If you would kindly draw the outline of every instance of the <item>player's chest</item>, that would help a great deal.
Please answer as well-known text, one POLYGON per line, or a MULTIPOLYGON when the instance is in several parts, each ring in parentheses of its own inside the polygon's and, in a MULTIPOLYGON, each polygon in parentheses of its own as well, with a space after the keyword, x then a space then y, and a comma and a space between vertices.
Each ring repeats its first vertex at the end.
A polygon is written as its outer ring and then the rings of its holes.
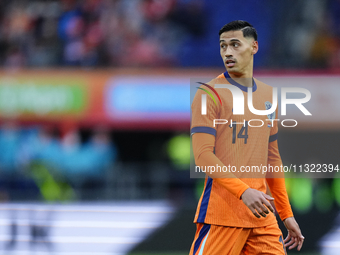
POLYGON ((272 128, 276 124, 274 120, 276 117, 275 112, 269 113, 272 107, 272 103, 270 98, 262 97, 260 98, 255 98, 251 103, 251 107, 249 107, 249 104, 244 103, 244 109, 243 114, 235 114, 234 108, 235 106, 232 101, 227 101, 224 108, 220 113, 219 118, 219 125, 217 125, 217 135, 223 137, 233 143, 237 143, 237 140, 242 140, 244 144, 247 144, 249 140, 259 142, 263 141, 267 141, 270 134, 272 128))

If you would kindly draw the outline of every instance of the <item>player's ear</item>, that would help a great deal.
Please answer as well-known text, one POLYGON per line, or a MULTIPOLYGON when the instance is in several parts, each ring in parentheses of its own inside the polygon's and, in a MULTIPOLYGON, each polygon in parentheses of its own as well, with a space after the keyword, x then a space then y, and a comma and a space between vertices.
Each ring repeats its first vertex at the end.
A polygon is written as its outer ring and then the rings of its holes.
POLYGON ((258 41, 253 41, 252 44, 252 53, 253 55, 257 53, 258 51, 258 41))

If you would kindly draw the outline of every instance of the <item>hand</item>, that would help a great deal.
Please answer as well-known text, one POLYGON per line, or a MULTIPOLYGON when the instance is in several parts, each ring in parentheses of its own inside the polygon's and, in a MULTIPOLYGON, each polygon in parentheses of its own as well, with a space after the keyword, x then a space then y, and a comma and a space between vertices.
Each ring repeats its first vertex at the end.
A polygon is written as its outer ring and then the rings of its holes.
POLYGON ((288 234, 285 240, 284 239, 285 247, 290 246, 289 249, 290 250, 298 246, 297 249, 299 252, 303 244, 305 238, 304 237, 302 234, 298 224, 297 223, 294 217, 290 217, 286 219, 283 222, 288 231, 288 234))
POLYGON ((274 214, 274 210, 272 206, 269 202, 268 200, 272 201, 274 198, 262 192, 255 189, 249 188, 241 195, 241 198, 244 203, 252 212, 257 218, 266 217, 266 214, 269 214, 268 208, 274 214))

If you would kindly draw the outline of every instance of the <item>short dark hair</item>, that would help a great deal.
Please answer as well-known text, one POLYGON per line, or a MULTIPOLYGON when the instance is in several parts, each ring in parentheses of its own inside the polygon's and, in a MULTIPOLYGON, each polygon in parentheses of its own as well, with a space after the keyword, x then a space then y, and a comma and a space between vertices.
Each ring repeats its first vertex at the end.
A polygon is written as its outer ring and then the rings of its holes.
POLYGON ((257 32, 255 28, 249 23, 245 21, 241 20, 236 20, 229 23, 228 23, 221 28, 219 32, 219 37, 222 33, 230 31, 237 31, 241 30, 243 32, 243 36, 246 37, 250 37, 254 38, 255 41, 257 41, 257 32))

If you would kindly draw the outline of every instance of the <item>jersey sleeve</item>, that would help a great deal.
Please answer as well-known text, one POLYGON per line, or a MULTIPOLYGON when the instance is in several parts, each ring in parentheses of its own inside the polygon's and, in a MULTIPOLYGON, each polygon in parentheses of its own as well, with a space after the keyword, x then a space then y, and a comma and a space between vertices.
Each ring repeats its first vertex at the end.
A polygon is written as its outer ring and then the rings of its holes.
MULTIPOLYGON (((293 217, 293 214, 287 193, 285 183, 284 172, 280 171, 273 176, 267 176, 266 180, 272 195, 274 197, 274 201, 276 209, 282 221, 289 217, 293 217)), ((275 141, 269 142, 268 149, 268 166, 276 167, 275 166, 281 167, 282 163, 281 158, 279 152, 277 140, 273 140, 275 141)))
POLYGON ((213 99, 206 92, 200 89, 204 89, 202 85, 197 91, 191 106, 191 134, 198 133, 208 133, 216 136, 216 127, 214 127, 214 119, 219 119, 220 105, 215 103, 213 99), (202 96, 205 96, 206 100, 206 113, 202 115, 202 96))
MULTIPOLYGON (((219 118, 219 105, 215 104, 213 100, 207 94, 207 110, 205 116, 201 111, 201 96, 205 92, 198 90, 192 104, 192 112, 191 129, 193 150, 196 164, 198 166, 206 167, 219 165, 222 169, 224 165, 214 153, 216 130, 213 124, 213 120, 219 118)), ((212 178, 239 199, 245 190, 249 188, 249 186, 235 176, 234 174, 225 172, 216 172, 212 173, 206 173, 212 178)))
MULTIPOLYGON (((218 159, 214 153, 215 136, 205 133, 195 133, 192 137, 193 150, 194 154, 195 160, 196 165, 204 167, 213 166, 219 166, 223 169, 224 164, 218 159)), ((239 199, 245 190, 250 187, 242 181, 233 174, 226 172, 215 172, 213 173, 207 173, 208 175, 239 199)))

